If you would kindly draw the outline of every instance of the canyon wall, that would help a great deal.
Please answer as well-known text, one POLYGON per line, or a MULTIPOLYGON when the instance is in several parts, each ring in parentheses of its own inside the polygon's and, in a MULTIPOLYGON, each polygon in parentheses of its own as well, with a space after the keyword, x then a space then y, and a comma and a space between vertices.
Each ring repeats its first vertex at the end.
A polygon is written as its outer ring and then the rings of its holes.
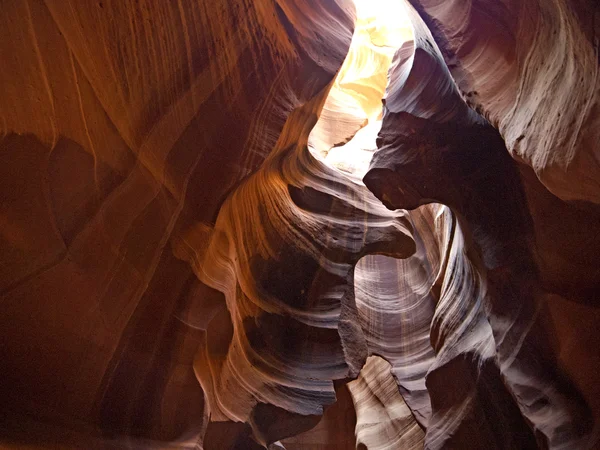
POLYGON ((1 16, 0 203, 0 361, 0 441, 5 448, 395 449, 400 448, 593 448, 598 445, 600 342, 595 331, 600 315, 599 57, 600 9, 593 0, 458 1, 414 0, 401 5, 413 29, 384 46, 375 28, 361 28, 372 53, 352 52, 356 13, 351 1, 274 0, 101 2, 79 4, 55 0, 7 0, 1 16), (363 131, 375 136, 368 122, 382 126, 375 145, 357 143, 363 157, 373 157, 368 172, 327 159, 363 131), (377 112, 385 83, 383 115, 377 112))

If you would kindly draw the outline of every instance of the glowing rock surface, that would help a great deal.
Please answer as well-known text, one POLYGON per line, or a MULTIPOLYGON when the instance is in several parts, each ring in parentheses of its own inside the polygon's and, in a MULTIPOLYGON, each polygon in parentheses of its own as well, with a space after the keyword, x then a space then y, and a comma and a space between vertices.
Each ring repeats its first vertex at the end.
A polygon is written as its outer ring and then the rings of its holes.
POLYGON ((600 339, 597 332, 600 284, 599 67, 600 12, 594 0, 502 1, 480 0, 336 1, 280 0, 75 2, 8 0, 0 14, 0 286, 0 444, 3 448, 128 449, 354 449, 595 448, 600 410, 600 339))

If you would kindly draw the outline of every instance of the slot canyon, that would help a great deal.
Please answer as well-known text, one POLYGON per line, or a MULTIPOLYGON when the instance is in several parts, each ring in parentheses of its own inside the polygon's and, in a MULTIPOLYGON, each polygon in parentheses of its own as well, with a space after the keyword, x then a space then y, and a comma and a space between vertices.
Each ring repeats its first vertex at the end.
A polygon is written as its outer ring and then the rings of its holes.
POLYGON ((0 349, 0 449, 376 450, 429 449, 600 449, 600 2, 591 0, 3 0, 0 15, 0 349))

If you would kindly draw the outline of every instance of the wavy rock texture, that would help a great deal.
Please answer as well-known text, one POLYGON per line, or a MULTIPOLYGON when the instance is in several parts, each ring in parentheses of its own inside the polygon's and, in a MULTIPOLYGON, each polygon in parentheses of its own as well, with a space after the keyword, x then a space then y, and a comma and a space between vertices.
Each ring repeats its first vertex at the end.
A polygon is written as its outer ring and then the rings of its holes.
POLYGON ((291 142, 283 141, 258 171, 241 185, 222 207, 205 258, 197 270, 201 280, 224 293, 233 328, 233 336, 224 360, 217 368, 208 357, 211 382, 202 384, 208 396, 211 413, 245 422, 258 403, 267 403, 303 415, 322 414, 322 405, 332 403, 335 398, 331 380, 355 376, 363 365, 367 349, 357 317, 354 295, 354 265, 364 254, 375 253, 404 258, 414 252, 410 221, 403 212, 388 212, 366 189, 338 175, 311 157, 307 147, 305 132, 304 144, 300 136, 290 136, 291 142))
POLYGON ((415 420, 410 410, 399 393, 397 385, 391 373, 389 364, 382 358, 375 356, 370 356, 367 361, 358 378, 348 384, 358 414, 356 427, 357 447, 369 449, 386 449, 390 448, 415 449, 423 448, 424 433, 415 420))
MULTIPOLYGON (((445 85, 437 76, 435 81, 446 96, 446 112, 431 111, 424 95, 413 101, 406 93, 412 75, 426 64, 432 64, 436 53, 427 32, 416 31, 417 48, 408 78, 404 75, 405 57, 399 53, 391 73, 383 124, 370 172, 365 176, 365 183, 389 208, 416 208, 431 201, 447 204, 458 215, 458 226, 466 232, 473 245, 468 259, 474 264, 470 271, 455 279, 456 286, 462 291, 470 278, 475 278, 479 287, 469 295, 462 293, 454 303, 454 308, 476 295, 485 310, 487 344, 494 347, 478 351, 473 342, 459 352, 483 360, 478 377, 487 385, 495 380, 497 397, 501 384, 506 386, 505 414, 515 404, 534 431, 538 445, 553 448, 589 448, 596 439, 592 432, 592 414, 586 401, 556 360, 556 352, 551 348, 554 335, 547 311, 558 292, 547 292, 548 285, 543 282, 538 257, 544 258, 545 249, 536 238, 536 231, 529 205, 538 199, 527 197, 516 163, 508 157, 503 141, 492 127, 471 114, 465 114, 451 103, 462 104, 447 72, 445 85)), ((432 369, 427 378, 434 418, 437 401, 433 384, 443 372, 452 372, 457 369, 449 364, 432 369)), ((431 422, 427 432, 428 446, 437 446, 431 422)), ((467 413, 454 417, 467 424, 472 420, 467 413)), ((454 353, 463 345, 461 338, 452 345, 454 353)), ((432 326, 432 342, 435 348, 436 322, 432 326)), ((447 321, 453 312, 449 309, 443 317, 447 321)), ((597 245, 597 239, 591 238, 590 245, 597 245)), ((495 439, 501 447, 509 445, 495 439)), ((588 288, 597 288, 596 280, 588 288)), ((539 213, 535 205, 532 213, 539 213)))
POLYGON ((353 37, 347 56, 330 89, 318 121, 310 133, 308 145, 314 156, 334 167, 360 180, 366 172, 374 150, 376 136, 381 126, 381 99, 384 94, 387 82, 387 75, 395 52, 404 42, 412 40, 412 28, 404 9, 402 2, 392 3, 381 0, 358 0, 356 4, 357 8, 357 15, 353 37))
POLYGON ((436 0, 416 0, 411 2, 427 22, 441 48, 458 86, 469 104, 478 109, 501 133, 512 156, 532 167, 544 185, 562 200, 586 200, 596 203, 600 201, 599 171, 600 133, 598 110, 600 95, 598 28, 599 15, 597 2, 587 1, 552 0, 547 2, 529 1, 510 1, 494 4, 485 0, 451 1, 442 3, 436 0))
MULTIPOLYGON (((210 316, 219 316, 222 297, 199 283, 188 264, 175 257, 172 249, 189 231, 210 229, 219 208, 231 187, 259 166, 275 144, 291 111, 323 92, 344 59, 352 36, 352 5, 331 3, 322 7, 302 3, 206 2, 99 2, 80 6, 63 2, 11 1, 2 6, 2 87, 2 224, 0 288, 2 293, 1 339, 3 416, 22 415, 98 435, 129 436, 195 444, 200 438, 207 413, 203 394, 191 365, 205 340, 210 316), (316 39, 326 37, 327 48, 316 39)), ((16 439, 35 439, 16 429, 16 439)))
POLYGON ((476 448, 595 448, 600 410, 600 342, 597 333, 600 274, 598 59, 600 13, 594 1, 410 0, 367 12, 375 2, 285 0, 71 2, 52 0, 8 0, 0 17, 0 119, 0 343, 0 440, 3 448, 317 449, 476 448))

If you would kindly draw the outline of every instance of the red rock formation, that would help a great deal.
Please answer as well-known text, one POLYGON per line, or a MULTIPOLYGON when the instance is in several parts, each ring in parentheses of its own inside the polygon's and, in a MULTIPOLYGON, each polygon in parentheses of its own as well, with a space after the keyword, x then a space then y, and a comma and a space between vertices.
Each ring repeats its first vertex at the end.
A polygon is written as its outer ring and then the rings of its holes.
MULTIPOLYGON (((482 298, 495 343, 499 371, 504 385, 533 429, 539 446, 555 448, 589 448, 597 437, 592 434, 592 415, 586 402, 557 360, 552 344, 555 339, 554 326, 548 319, 548 308, 552 309, 561 291, 553 290, 542 270, 547 268, 548 241, 542 243, 536 234, 553 234, 534 226, 535 216, 541 213, 538 197, 526 194, 515 162, 507 157, 504 143, 492 128, 470 113, 466 114, 452 104, 463 104, 457 95, 446 89, 445 114, 435 110, 433 116, 423 96, 412 102, 407 101, 411 76, 418 77, 434 55, 428 33, 423 30, 422 52, 417 48, 413 63, 406 69, 403 55, 397 55, 399 63, 392 71, 410 71, 407 82, 394 84, 402 76, 391 74, 387 106, 377 151, 364 182, 390 208, 412 208, 434 201, 446 204, 458 215, 459 225, 471 237, 476 254, 468 256, 480 274, 484 274, 482 298), (407 112, 427 118, 419 119, 407 112)), ((431 16, 427 5, 418 3, 417 8, 431 25, 435 35, 443 44, 444 56, 468 102, 474 104, 479 98, 478 110, 485 112, 487 98, 481 94, 473 100, 473 91, 465 91, 466 68, 477 67, 489 71, 491 66, 482 64, 499 42, 479 48, 477 58, 460 49, 472 31, 466 26, 452 35, 457 22, 452 22, 447 10, 431 6, 431 16), (452 48, 453 42, 460 43, 458 49, 452 48), (448 27, 442 26, 445 20, 449 21, 448 27)), ((598 287, 597 278, 586 275, 579 292, 569 291, 571 301, 589 301, 590 293, 598 287)), ((466 9, 475 29, 480 25, 477 5, 466 9)), ((434 371, 429 371, 428 384, 435 416, 435 392, 429 381, 434 379, 434 371)), ((582 147, 577 150, 582 154, 594 153, 595 147, 582 147)), ((567 217, 576 214, 576 207, 562 206, 569 211, 567 217)), ((431 425, 428 430, 429 446, 434 447, 431 425)), ((597 226, 591 224, 582 231, 586 235, 597 226)), ((590 207, 591 217, 597 217, 596 207, 590 207)), ((590 236, 589 242, 594 247, 599 240, 590 236)), ((531 140, 539 140, 534 129, 531 140)), ((510 96, 502 95, 503 101, 509 102, 510 96)), ((536 184, 529 176, 524 181, 536 184)), ((446 439, 453 434, 443 431, 446 439)), ((592 330, 581 330, 583 336, 592 330)), ((498 106, 492 102, 489 110, 498 106)), ((488 383, 491 375, 483 378, 488 383)))
POLYGON ((398 391, 398 387, 390 370, 390 365, 380 357, 371 356, 367 361, 358 378, 348 384, 358 414, 356 431, 358 447, 373 449, 388 448, 418 449, 423 447, 423 440, 424 434, 398 391))
POLYGON ((291 111, 311 100, 315 114, 321 93, 342 63, 351 38, 351 4, 317 6, 295 2, 259 5, 246 1, 215 3, 170 2, 128 3, 101 1, 87 6, 54 2, 11 1, 3 7, 2 129, 2 266, 0 280, 2 295, 2 396, 8 416, 21 415, 56 424, 113 436, 137 436, 167 441, 197 442, 207 411, 191 364, 206 333, 202 324, 223 305, 221 296, 201 285, 188 264, 175 256, 174 248, 195 230, 211 228, 221 203, 233 185, 258 167, 275 144, 291 111), (316 40, 326 36, 327 47, 316 40))
MULTIPOLYGON (((521 448, 591 448, 599 441, 593 430, 600 417, 600 343, 595 333, 600 289, 598 55, 600 11, 592 0, 459 1, 411 0, 406 10, 414 33, 398 25, 380 27, 358 18, 356 40, 352 40, 356 12, 351 1, 264 0, 75 3, 51 0, 7 0, 1 13, 0 128, 0 361, 0 441, 5 448, 139 448, 270 449, 521 448), (388 66, 384 113, 377 145, 362 138, 375 135, 388 66), (371 169, 362 182, 361 166, 374 153, 371 169), (343 162, 344 151, 362 155, 360 162, 343 162), (351 48, 351 41, 372 46, 368 51, 351 48)), ((383 11, 391 16, 400 14, 395 6, 383 11)))

